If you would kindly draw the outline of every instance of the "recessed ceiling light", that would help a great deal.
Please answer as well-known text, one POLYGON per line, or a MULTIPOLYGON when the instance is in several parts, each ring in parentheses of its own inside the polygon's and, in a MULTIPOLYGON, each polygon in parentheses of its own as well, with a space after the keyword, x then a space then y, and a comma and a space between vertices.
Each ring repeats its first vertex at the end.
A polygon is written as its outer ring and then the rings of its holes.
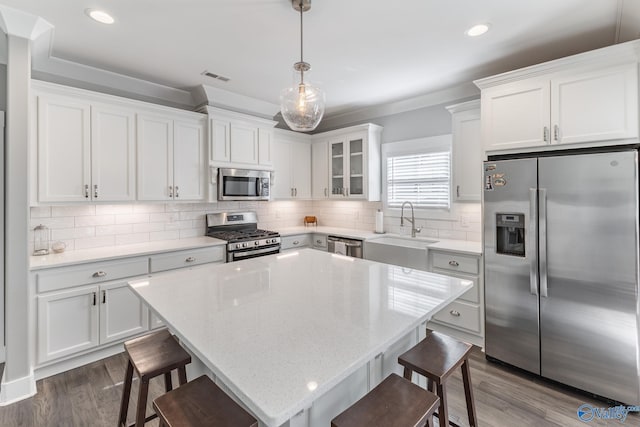
POLYGON ((115 21, 113 17, 106 12, 104 11, 92 9, 86 9, 85 12, 89 17, 98 22, 105 24, 113 24, 115 21))
POLYGON ((468 36, 472 37, 479 36, 486 33, 489 29, 490 25, 488 24, 478 24, 468 29, 465 33, 468 36))

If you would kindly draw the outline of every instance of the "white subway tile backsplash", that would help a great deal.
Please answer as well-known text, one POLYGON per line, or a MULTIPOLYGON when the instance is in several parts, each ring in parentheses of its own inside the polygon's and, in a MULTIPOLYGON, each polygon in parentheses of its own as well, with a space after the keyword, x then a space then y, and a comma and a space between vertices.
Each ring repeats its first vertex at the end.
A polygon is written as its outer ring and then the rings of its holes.
MULTIPOLYGON (((302 226, 304 215, 316 215, 319 225, 364 230, 374 230, 376 210, 383 208, 380 202, 320 200, 315 201, 233 202, 205 203, 160 203, 34 207, 30 209, 32 228, 42 223, 51 229, 51 239, 64 241, 67 245, 67 251, 98 247, 130 244, 162 240, 187 238, 205 235, 205 214, 215 212, 257 211, 259 228, 276 230, 294 226, 302 226)), ((449 219, 439 214, 432 218, 422 215, 416 219, 416 225, 423 227, 420 237, 481 241, 481 207, 479 203, 454 204, 449 219)), ((386 232, 410 235, 410 226, 400 227, 400 217, 385 215, 384 226, 386 232)))

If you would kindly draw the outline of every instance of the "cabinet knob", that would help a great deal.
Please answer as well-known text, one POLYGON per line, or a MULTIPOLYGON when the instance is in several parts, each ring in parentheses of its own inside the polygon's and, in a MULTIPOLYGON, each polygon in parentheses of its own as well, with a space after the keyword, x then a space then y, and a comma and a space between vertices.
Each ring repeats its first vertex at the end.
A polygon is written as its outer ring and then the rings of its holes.
POLYGON ((453 260, 452 260, 448 263, 450 266, 457 267, 459 266, 459 264, 457 261, 453 260))
POLYGON ((93 274, 94 279, 95 278, 101 278, 106 276, 108 274, 104 271, 98 271, 93 274))
POLYGON ((185 259, 185 262, 189 263, 197 261, 196 260, 196 258, 191 256, 189 256, 189 257, 185 259))
POLYGON ((450 314, 453 316, 458 317, 460 317, 461 313, 455 310, 450 310, 450 314))

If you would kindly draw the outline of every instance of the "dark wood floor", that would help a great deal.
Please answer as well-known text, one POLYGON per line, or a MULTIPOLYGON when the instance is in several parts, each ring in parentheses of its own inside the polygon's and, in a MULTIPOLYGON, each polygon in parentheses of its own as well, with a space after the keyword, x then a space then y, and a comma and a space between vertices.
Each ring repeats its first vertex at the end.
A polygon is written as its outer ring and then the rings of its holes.
MULTIPOLYGON (((472 379, 480 427, 556 426, 561 427, 582 426, 640 426, 640 415, 630 414, 624 424, 616 420, 594 420, 588 423, 577 420, 577 408, 584 403, 590 403, 597 407, 608 407, 609 404, 554 385, 535 377, 486 361, 481 351, 475 351, 471 361, 472 379)), ((32 398, 4 407, 0 407, 0 427, 18 426, 71 426, 114 427, 117 422, 126 359, 122 354, 73 370, 37 382, 38 394, 32 398)), ((448 383, 451 420, 468 427, 461 376, 458 372, 448 383)), ((152 381, 150 389, 150 400, 163 393, 163 383, 159 377, 152 381)), ((135 401, 131 401, 128 417, 129 422, 133 422, 135 401)), ((137 396, 137 381, 134 381, 132 396, 137 396)), ((146 426, 157 426, 156 419, 146 426)))

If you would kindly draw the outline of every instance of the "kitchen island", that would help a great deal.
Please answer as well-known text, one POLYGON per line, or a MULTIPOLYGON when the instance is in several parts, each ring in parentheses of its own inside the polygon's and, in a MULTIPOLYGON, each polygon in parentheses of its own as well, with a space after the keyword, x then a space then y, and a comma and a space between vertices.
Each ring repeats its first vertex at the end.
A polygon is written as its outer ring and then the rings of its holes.
POLYGON ((472 282, 441 275, 306 249, 237 262, 157 274, 148 278, 130 282, 130 286, 168 325, 194 357, 194 367, 210 375, 265 426, 326 426, 333 417, 358 399, 391 372, 398 371, 397 356, 425 336, 425 328, 421 327, 432 315, 471 288, 472 282))

